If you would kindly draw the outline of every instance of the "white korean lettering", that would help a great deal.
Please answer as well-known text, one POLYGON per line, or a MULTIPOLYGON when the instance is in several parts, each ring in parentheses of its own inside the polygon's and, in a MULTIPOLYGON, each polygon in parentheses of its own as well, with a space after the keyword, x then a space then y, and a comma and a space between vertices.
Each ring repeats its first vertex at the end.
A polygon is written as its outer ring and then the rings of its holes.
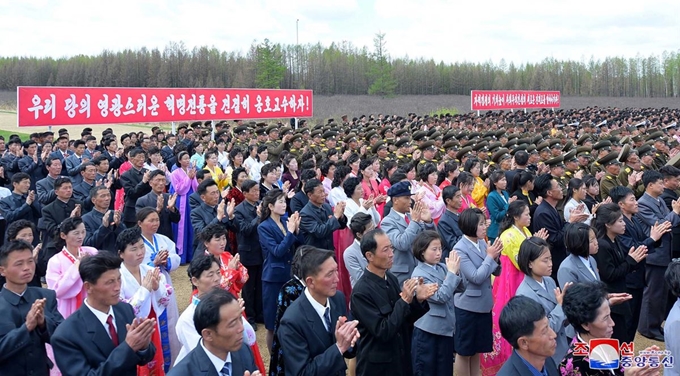
POLYGON ((269 96, 266 96, 265 101, 266 109, 265 107, 264 112, 271 112, 272 110, 270 104, 271 106, 271 100, 269 96))
POLYGON ((279 104, 280 100, 279 97, 275 97, 274 100, 274 108, 272 110, 275 112, 280 112, 281 109, 280 108, 279 104))
POLYGON ((50 94, 50 99, 45 99, 43 113, 47 114, 51 112, 51 118, 55 120, 56 114, 56 97, 54 94, 50 94))
POLYGON ((198 99, 198 103, 196 104, 196 108, 197 108, 199 113, 202 114, 206 113, 205 112, 206 103, 205 102, 205 95, 199 95, 198 99))
POLYGON ((166 99, 164 102, 168 110, 171 114, 171 116, 174 116, 175 112, 175 99, 174 94, 170 94, 166 99))
MULTIPOLYGON (((160 105, 158 103, 158 99, 155 94, 151 97, 151 101, 152 105, 148 107, 148 110, 151 111, 151 116, 158 116, 158 112, 157 111, 160 105)), ((173 113, 174 115, 174 110, 173 113)))
POLYGON ((241 105, 243 110, 245 110, 248 115, 250 112, 250 96, 251 95, 247 94, 245 95, 244 95, 242 100, 241 101, 241 105))
POLYGON ((36 93, 31 100, 33 107, 29 107, 28 110, 32 112, 34 112, 35 119, 38 119, 40 111, 44 108, 41 104, 41 99, 36 93))
POLYGON ((107 94, 103 94, 103 99, 99 100, 97 105, 100 110, 101 116, 105 119, 108 115, 108 96, 107 94))
POLYGON ((85 94, 85 96, 80 102, 80 108, 79 113, 81 114, 86 113, 86 118, 90 119, 91 109, 91 99, 90 94, 85 94))
POLYGON ((125 107, 125 111, 122 113, 125 115, 130 115, 135 113, 135 111, 133 101, 131 97, 128 97, 125 107))
POLYGON ((290 108, 293 113, 295 113, 297 105, 296 104, 295 96, 293 95, 292 94, 288 103, 290 108))
POLYGON ((235 114, 240 114, 240 95, 238 94, 236 94, 234 98, 232 100, 232 105, 231 109, 233 110, 235 114))
POLYGON ((287 97, 284 96, 282 100, 281 107, 283 108, 283 112, 286 113, 288 109, 288 101, 287 97))
POLYGON ((121 97, 118 93, 113 99, 112 97, 110 111, 115 117, 119 117, 121 114, 121 110, 123 106, 122 107, 121 97))
POLYGON ((263 106, 262 99, 261 95, 257 95, 256 99, 256 103, 254 106, 258 114, 261 113, 262 113, 263 106))
POLYGON ((206 106, 208 106, 210 110, 210 114, 215 115, 216 113, 216 109, 217 105, 216 98, 214 95, 211 95, 210 98, 210 103, 206 106))
POLYGON ((180 115, 184 115, 186 112, 186 97, 183 93, 176 101, 177 109, 180 115))
POLYGON ((300 111, 304 111, 305 107, 305 102, 304 97, 301 93, 298 99, 298 103, 297 105, 300 110, 300 111))
POLYGON ((222 106, 221 111, 225 114, 230 114, 230 105, 231 103, 229 94, 225 94, 225 98, 223 99, 222 100, 222 106))
POLYGON ((70 94, 68 98, 65 99, 65 106, 64 110, 67 111, 67 115, 71 118, 74 118, 76 114, 76 110, 78 106, 77 100, 75 94, 70 94))
POLYGON ((147 110, 147 101, 146 94, 141 94, 141 98, 137 99, 137 105, 136 112, 138 113, 142 112, 142 116, 146 116, 147 110))
POLYGON ((195 94, 191 94, 191 97, 188 99, 187 104, 187 109, 189 112, 189 114, 194 115, 196 114, 196 96, 195 94))

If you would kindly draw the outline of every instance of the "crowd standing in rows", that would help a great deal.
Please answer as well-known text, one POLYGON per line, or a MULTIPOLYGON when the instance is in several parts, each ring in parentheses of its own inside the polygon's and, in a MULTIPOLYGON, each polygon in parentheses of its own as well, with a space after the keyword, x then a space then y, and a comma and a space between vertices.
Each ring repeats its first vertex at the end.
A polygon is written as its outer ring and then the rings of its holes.
MULTIPOLYGON (((98 140, 87 127, 76 140, 65 129, 31 135, 30 140, 0 139, 0 225, 6 235, 0 255, 0 273, 5 280, 0 296, 0 368, 2 374, 69 375, 97 374, 186 375, 199 371, 221 375, 346 374, 369 375, 452 375, 455 366, 456 375, 600 374, 572 353, 576 343, 606 336, 630 343, 638 332, 676 352, 679 320, 677 254, 680 250, 680 135, 676 134, 677 111, 668 109, 590 109, 434 116, 365 116, 311 125, 301 122, 296 129, 279 124, 231 122, 180 124, 175 135, 160 130, 118 135, 108 128, 98 140), (187 309, 180 315, 174 285, 170 273, 186 263, 194 293, 187 309), (254 334, 263 323, 271 360, 267 371, 254 334)), ((645 366, 612 371, 616 374, 654 375, 658 370, 645 366)))

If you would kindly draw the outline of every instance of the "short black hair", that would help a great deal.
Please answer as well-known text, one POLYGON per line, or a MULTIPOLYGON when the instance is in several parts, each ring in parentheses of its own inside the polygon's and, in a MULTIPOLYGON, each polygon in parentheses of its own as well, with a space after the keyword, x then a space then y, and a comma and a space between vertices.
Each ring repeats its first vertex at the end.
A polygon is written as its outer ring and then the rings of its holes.
POLYGON ((565 226, 564 240, 564 244, 568 252, 576 256, 587 258, 589 257, 590 241, 589 237, 590 231, 594 231, 592 228, 584 223, 572 223, 565 226))
POLYGON ((156 177, 160 175, 164 176, 165 178, 165 172, 159 169, 157 169, 152 171, 151 171, 149 175, 149 181, 150 181, 156 177))
POLYGON ((361 181, 362 180, 357 177, 349 177, 343 182, 342 187, 346 196, 350 199, 352 197, 357 186, 361 185, 361 181))
POLYGON ((545 198, 547 197, 547 194, 550 190, 552 186, 552 182, 553 178, 551 174, 542 174, 537 177, 534 181, 534 191, 536 195, 545 198))
POLYGON ((520 150, 515 153, 514 157, 515 163, 518 166, 526 166, 528 163, 529 155, 526 151, 522 150, 520 150))
POLYGON ((519 269, 526 275, 531 276, 532 274, 529 264, 539 258, 546 250, 550 253, 549 245, 546 240, 535 236, 523 240, 520 246, 517 261, 519 269))
POLYGON ((477 229, 481 221, 485 221, 485 215, 480 209, 476 208, 470 208, 463 210, 459 217, 459 227, 462 233, 467 236, 477 238, 477 229))
MULTIPOLYGON (((190 284, 192 277, 199 278, 203 272, 207 271, 211 268, 213 263, 219 264, 218 260, 212 255, 200 254, 193 258, 189 265, 187 269, 187 274, 189 278, 190 284)), ((192 284, 193 289, 197 287, 192 284)))
POLYGON ((82 280, 91 284, 96 284, 100 277, 109 270, 118 270, 123 260, 117 255, 110 252, 100 252, 94 255, 87 255, 81 258, 79 269, 79 273, 82 280))
POLYGON ((203 329, 214 329, 219 323, 221 318, 220 309, 223 306, 231 303, 237 301, 237 299, 234 295, 227 291, 222 289, 216 288, 203 295, 195 310, 193 318, 195 328, 201 336, 203 329))
POLYGON ((438 232, 433 230, 426 230, 418 234, 418 235, 413 242, 412 249, 414 256, 417 260, 421 262, 425 262, 424 257, 424 253, 427 249, 432 241, 437 240, 441 241, 442 240, 438 232))
POLYGON ((35 236, 36 232, 36 228, 34 224, 30 221, 25 219, 20 219, 10 223, 7 228, 6 232, 8 241, 16 240, 18 233, 22 230, 26 228, 30 228, 35 236))
POLYGON ((136 147, 129 152, 129 154, 131 158, 135 158, 137 155, 142 154, 146 157, 146 153, 142 148, 136 147))
POLYGON ((313 192, 315 188, 322 185, 321 181, 318 179, 309 179, 305 185, 304 190, 304 194, 308 195, 313 192))
POLYGON ((325 250, 313 247, 302 254, 300 258, 300 270, 301 274, 300 277, 304 280, 308 277, 315 276, 320 270, 321 265, 328 259, 331 258, 335 259, 333 251, 325 250))
POLYGON ((643 173, 642 179, 644 187, 647 188, 650 184, 655 183, 660 180, 663 180, 663 176, 660 172, 653 170, 648 170, 643 173))
POLYGON ((621 208, 617 205, 619 204, 611 203, 600 205, 597 211, 597 216, 594 220, 594 223, 591 224, 595 230, 597 238, 604 238, 607 234, 607 230, 606 225, 611 225, 613 224, 622 217, 622 213, 621 208))
POLYGON ((625 200, 625 198, 629 195, 634 195, 634 194, 633 190, 625 186, 616 186, 611 189, 609 193, 609 197, 611 198, 612 203, 618 204, 619 203, 625 200))
POLYGON ((96 185, 90 189, 90 197, 92 198, 96 198, 100 190, 101 191, 105 191, 110 192, 109 188, 103 185, 96 185))
POLYGON ((433 173, 437 172, 437 168, 434 163, 428 162, 430 163, 425 163, 420 169, 419 173, 418 174, 418 179, 424 182, 427 182, 429 175, 433 173))
POLYGON ((57 190, 63 186, 63 185, 68 183, 69 184, 74 185, 69 177, 61 176, 60 176, 56 178, 53 184, 54 186, 54 190, 57 190))
POLYGON ((24 180, 28 179, 29 180, 30 180, 30 176, 26 173, 22 172, 18 172, 13 175, 11 181, 12 184, 18 184, 24 180))
POLYGON ((123 253, 127 246, 137 243, 142 237, 141 229, 137 226, 131 228, 127 228, 118 235, 116 239, 116 248, 119 253, 123 253))
POLYGON ((605 284, 600 281, 594 281, 590 282, 583 282, 572 285, 565 291, 563 301, 562 307, 568 321, 578 333, 587 333, 589 332, 582 326, 593 322, 597 317, 597 311, 607 298, 608 294, 605 284))
POLYGON ((253 187, 259 186, 259 183, 253 180, 248 179, 243 182, 241 187, 241 191, 245 193, 245 192, 249 192, 253 187))
POLYGON ((664 179, 669 178, 676 177, 680 176, 680 169, 672 165, 665 165, 658 170, 662 175, 664 179))
POLYGON ((444 188, 442 192, 442 198, 445 204, 447 204, 447 200, 449 200, 453 199, 456 194, 461 189, 457 186, 453 185, 449 185, 444 188))
POLYGON ((227 234, 227 229, 220 223, 212 223, 203 228, 197 235, 202 242, 210 242, 214 238, 218 238, 224 235, 225 237, 227 234))
POLYGON ((667 284, 671 293, 676 297, 680 297, 680 261, 672 261, 668 266, 664 276, 667 284))
POLYGON ((543 319, 546 315, 543 306, 532 299, 525 296, 518 295, 511 298, 503 308, 499 317, 499 327, 503 338, 509 342, 515 350, 519 348, 518 338, 525 336, 532 336, 535 329, 535 323, 543 319))
POLYGON ((28 250, 32 252, 33 248, 30 244, 23 240, 13 240, 7 242, 0 250, 0 265, 7 266, 6 264, 10 253, 18 251, 28 250))
POLYGON ((247 174, 246 169, 243 167, 238 167, 232 171, 232 182, 231 180, 232 187, 237 187, 238 180, 238 176, 242 173, 246 173, 247 176, 247 174))
POLYGON ((78 139, 73 142, 73 147, 76 148, 77 148, 82 145, 83 146, 84 146, 86 145, 85 141, 78 139))
POLYGON ((377 245, 376 236, 385 235, 387 234, 381 228, 377 228, 368 232, 361 238, 360 246, 361 253, 367 260, 366 253, 370 252, 375 255, 377 249, 377 245))
POLYGON ((199 185, 198 183, 197 192, 199 196, 200 196, 204 195, 207 191, 208 187, 213 186, 217 186, 217 184, 212 178, 208 178, 203 180, 199 185))

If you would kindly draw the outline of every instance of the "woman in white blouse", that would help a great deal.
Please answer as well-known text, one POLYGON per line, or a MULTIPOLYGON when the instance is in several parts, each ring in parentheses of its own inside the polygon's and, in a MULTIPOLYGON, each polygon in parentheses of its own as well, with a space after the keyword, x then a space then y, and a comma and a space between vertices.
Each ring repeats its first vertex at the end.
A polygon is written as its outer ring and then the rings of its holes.
POLYGON ((373 219, 374 225, 378 225, 381 219, 380 215, 376 209, 373 196, 371 196, 366 200, 363 199, 364 191, 360 179, 356 177, 350 177, 343 182, 343 189, 348 198, 345 202, 346 202, 345 212, 344 213, 347 218, 347 222, 350 223, 354 214, 362 212, 361 213, 369 214, 373 219))
POLYGON ((351 171, 348 166, 337 166, 334 176, 332 187, 331 191, 327 199, 332 208, 338 203, 343 201, 347 201, 348 198, 345 193, 343 187, 344 182, 348 177, 351 171))

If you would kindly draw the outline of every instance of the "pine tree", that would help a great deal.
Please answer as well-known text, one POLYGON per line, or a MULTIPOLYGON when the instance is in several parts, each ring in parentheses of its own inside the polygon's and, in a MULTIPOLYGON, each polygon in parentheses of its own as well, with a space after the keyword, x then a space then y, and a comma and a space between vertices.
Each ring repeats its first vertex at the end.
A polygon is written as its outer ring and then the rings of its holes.
POLYGON ((372 65, 370 71, 370 75, 373 80, 373 82, 369 88, 368 93, 370 95, 379 95, 383 97, 394 96, 397 83, 392 73, 392 68, 386 46, 385 33, 377 33, 374 39, 374 46, 375 50, 372 56, 372 65))
POLYGON ((278 89, 284 78, 286 67, 283 63, 281 50, 279 45, 272 45, 268 39, 264 39, 264 42, 256 46, 256 87, 261 88, 278 89))

